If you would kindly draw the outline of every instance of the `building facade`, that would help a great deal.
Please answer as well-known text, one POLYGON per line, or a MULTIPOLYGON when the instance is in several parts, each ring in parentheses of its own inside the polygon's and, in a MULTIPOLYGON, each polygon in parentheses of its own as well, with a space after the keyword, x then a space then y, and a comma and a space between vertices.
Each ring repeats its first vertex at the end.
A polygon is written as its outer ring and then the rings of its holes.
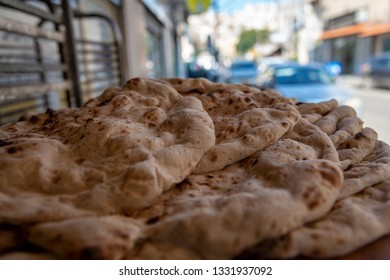
POLYGON ((47 108, 58 109, 64 107, 80 106, 89 99, 101 94, 104 89, 111 86, 120 86, 130 78, 138 76, 154 78, 162 78, 176 76, 185 77, 181 46, 182 38, 185 34, 187 11, 185 0, 59 0, 29 1, 16 0, 0 2, 0 124, 17 120, 21 113, 43 111, 47 108))
MULTIPOLYGON (((187 12, 184 0, 116 0, 117 11, 113 10, 105 9, 106 12, 110 12, 110 16, 118 20, 121 27, 124 41, 126 57, 126 76, 129 77, 141 76, 155 78, 178 76, 184 76, 184 68, 181 57, 181 38, 184 33, 184 28, 186 21, 187 12)), ((86 0, 78 0, 88 2, 90 5, 99 6, 107 5, 107 0, 90 1, 86 0)))
POLYGON ((334 0, 316 0, 311 2, 320 9, 324 25, 324 30, 321 36, 322 43, 317 58, 322 61, 340 61, 343 65, 343 72, 347 74, 359 74, 360 70, 360 65, 365 62, 374 54, 390 51, 390 1, 386 0, 377 0, 373 1, 365 0, 357 0, 353 1, 345 0, 338 0, 336 5, 334 0))

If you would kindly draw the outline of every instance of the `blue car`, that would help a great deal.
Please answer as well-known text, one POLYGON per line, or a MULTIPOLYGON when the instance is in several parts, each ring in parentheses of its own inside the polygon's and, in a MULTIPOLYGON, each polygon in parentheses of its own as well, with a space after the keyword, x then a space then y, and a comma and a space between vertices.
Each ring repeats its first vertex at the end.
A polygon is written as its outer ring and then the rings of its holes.
POLYGON ((240 61, 236 61, 231 64, 229 71, 230 72, 228 77, 227 80, 228 83, 238 83, 253 84, 256 80, 258 76, 258 72, 257 65, 254 61, 242 60, 240 61))
POLYGON ((370 86, 377 88, 385 88, 390 89, 390 53, 382 53, 371 57, 369 61, 365 63, 361 66, 361 70, 363 77, 370 86))
POLYGON ((287 97, 291 97, 295 98, 300 102, 309 102, 316 103, 332 99, 336 99, 340 105, 348 105, 352 107, 359 113, 361 105, 361 100, 352 92, 333 83, 330 78, 322 67, 316 64, 310 65, 303 65, 296 63, 292 63, 290 64, 282 64, 269 67, 258 80, 258 86, 275 89, 283 95, 287 97))

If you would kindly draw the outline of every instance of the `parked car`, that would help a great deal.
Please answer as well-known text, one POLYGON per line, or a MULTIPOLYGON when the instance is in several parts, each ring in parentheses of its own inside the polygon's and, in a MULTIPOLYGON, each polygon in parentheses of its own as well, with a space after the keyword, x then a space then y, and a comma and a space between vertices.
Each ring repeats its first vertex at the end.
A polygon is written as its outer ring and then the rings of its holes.
POLYGON ((259 64, 258 65, 258 70, 260 74, 264 72, 268 67, 275 65, 283 64, 288 62, 289 61, 284 58, 279 56, 273 56, 269 57, 266 57, 260 60, 259 64))
POLYGON ((187 62, 186 65, 187 77, 190 78, 204 78, 209 79, 209 80, 214 82, 218 81, 219 76, 218 69, 216 65, 214 65, 208 69, 207 69, 203 66, 195 62, 187 62))
POLYGON ((202 78, 207 78, 207 71, 204 67, 200 65, 195 62, 187 62, 186 65, 187 77, 190 78, 199 78, 204 77, 202 78))
POLYGON ((361 73, 363 81, 366 85, 370 85, 374 87, 381 88, 390 88, 390 53, 381 53, 370 58, 368 62, 362 64, 360 68, 361 73))
POLYGON ((359 98, 354 95, 354 93, 333 83, 325 71, 324 68, 319 65, 315 64, 302 65, 297 63, 290 63, 288 64, 284 64, 271 66, 260 76, 258 85, 262 87, 273 88, 280 92, 283 95, 287 97, 293 97, 302 102, 314 102, 314 103, 332 99, 336 99, 339 103, 351 106, 358 112, 360 112, 361 102, 359 98))
POLYGON ((240 60, 232 63, 229 70, 229 74, 227 80, 228 83, 241 83, 252 84, 256 81, 258 74, 257 66, 256 62, 252 61, 244 60, 240 60))

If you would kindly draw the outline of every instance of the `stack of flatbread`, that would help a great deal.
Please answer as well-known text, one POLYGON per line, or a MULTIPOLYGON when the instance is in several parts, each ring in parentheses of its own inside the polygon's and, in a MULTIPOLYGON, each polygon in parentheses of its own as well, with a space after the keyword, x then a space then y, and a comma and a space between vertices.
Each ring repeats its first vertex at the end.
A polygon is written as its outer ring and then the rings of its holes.
POLYGON ((80 108, 52 110, 36 115, 26 115, 18 122, 0 127, 0 259, 208 259, 257 258, 283 259, 300 258, 335 258, 353 251, 390 233, 390 147, 377 139, 377 133, 364 125, 351 107, 338 105, 335 100, 319 103, 298 103, 273 91, 238 84, 232 85, 210 82, 204 79, 170 79, 160 80, 133 78, 121 88, 109 88, 80 108))

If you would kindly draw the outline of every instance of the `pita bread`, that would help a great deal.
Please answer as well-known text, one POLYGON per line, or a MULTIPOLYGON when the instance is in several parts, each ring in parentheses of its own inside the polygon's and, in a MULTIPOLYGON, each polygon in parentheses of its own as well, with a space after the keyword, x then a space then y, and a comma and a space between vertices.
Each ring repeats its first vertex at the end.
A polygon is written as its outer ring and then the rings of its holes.
POLYGON ((24 241, 23 234, 20 228, 11 225, 5 224, 0 225, 0 254, 21 246, 22 246, 24 241))
POLYGON ((339 105, 337 101, 338 100, 332 99, 330 100, 317 103, 303 103, 301 102, 297 103, 297 106, 299 111, 302 115, 307 114, 318 114, 323 116, 324 115, 328 114, 328 113, 339 105))
MULTIPOLYGON (((317 127, 309 123, 309 122, 302 118, 296 125, 292 131, 286 134, 283 138, 288 139, 292 139, 307 145, 311 147, 316 153, 317 158, 322 159, 326 159, 334 162, 339 164, 339 159, 337 151, 332 143, 330 138, 322 131, 317 127)), ((299 153, 299 151, 296 152, 299 153)))
POLYGON ((338 201, 334 206, 331 212, 322 219, 292 231, 288 234, 278 239, 266 241, 254 249, 250 249, 241 256, 248 258, 292 258, 300 256, 312 258, 328 258, 343 255, 357 249, 382 236, 390 232, 390 181, 389 180, 380 184, 366 189, 361 193, 346 198, 338 201))
POLYGON ((62 221, 43 223, 26 228, 26 233, 28 241, 49 251, 60 258, 69 259, 120 259, 132 248, 135 241, 139 236, 141 232, 142 225, 133 219, 119 216, 106 216, 102 217, 92 217, 69 219, 62 221))
POLYGON ((343 171, 353 164, 361 162, 367 155, 371 154, 374 149, 377 138, 377 133, 370 128, 365 128, 360 132, 356 133, 355 135, 351 136, 343 143, 338 147, 339 158, 341 162, 342 167, 343 171))
POLYGON ((363 122, 359 118, 352 116, 350 116, 343 119, 338 123, 337 127, 337 131, 331 135, 330 134, 330 138, 337 149, 341 143, 343 143, 350 137, 355 135, 363 130, 363 122))
POLYGON ((12 251, 14 252, 9 252, 0 256, 0 260, 57 260, 58 258, 51 254, 46 252, 35 252, 17 251, 12 251))
POLYGON ((385 181, 390 179, 390 147, 386 144, 380 141, 375 141, 375 147, 372 153, 364 158, 364 160, 354 165, 344 172, 345 181, 344 179, 343 187, 340 192, 339 198, 344 198, 359 192, 368 187, 385 181))
POLYGON ((91 100, 79 109, 66 109, 55 112, 50 110, 43 114, 32 116, 30 120, 4 126, 0 130, 1 145, 0 152, 0 222, 24 223, 60 220, 68 218, 101 214, 124 213, 129 215, 136 210, 148 205, 165 190, 184 179, 194 168, 205 152, 214 145, 215 139, 213 123, 197 98, 189 96, 183 97, 168 85, 147 79, 133 79, 126 84, 123 90, 112 88, 108 89, 99 97, 91 100), (149 88, 153 89, 152 97, 145 94, 149 88), (19 209, 22 202, 27 207, 19 209))
POLYGON ((390 146, 378 140, 374 129, 365 127, 352 108, 338 105, 335 100, 318 103, 298 103, 273 91, 246 86, 212 83, 204 79, 171 79, 157 80, 137 78, 129 80, 122 88, 109 88, 100 96, 90 100, 81 108, 60 110, 27 116, 20 122, 0 127, 0 259, 7 259, 209 259, 256 258, 333 258, 345 255, 389 233, 388 212, 390 177, 390 146))
POLYGON ((252 109, 230 118, 225 117, 221 117, 215 120, 216 140, 216 145, 207 151, 195 168, 194 173, 198 174, 217 170, 243 159, 264 148, 274 143, 295 125, 299 118, 298 114, 296 114, 292 106, 289 105, 285 106, 278 106, 274 109, 266 108, 262 109, 258 108, 252 109))
POLYGON ((333 134, 337 129, 337 124, 343 119, 351 116, 356 117, 356 113, 354 109, 349 106, 343 105, 334 108, 322 118, 315 122, 315 125, 321 129, 323 131, 329 135, 333 134))
POLYGON ((178 79, 167 79, 166 81, 178 90, 181 94, 194 96, 201 100, 204 107, 213 120, 215 129, 216 139, 216 144, 203 157, 196 167, 194 173, 199 174, 217 170, 241 160, 266 147, 274 143, 283 135, 288 131, 292 129, 300 117, 298 112, 295 107, 289 104, 291 101, 274 92, 265 90, 261 90, 238 84, 237 85, 215 84, 205 79, 190 79, 186 80, 178 79))
MULTIPOLYGON (((191 175, 182 183, 165 194, 152 208, 142 211, 136 218, 154 222, 145 231, 146 237, 137 252, 144 258, 155 258, 143 251, 143 246, 152 252, 163 248, 182 248, 182 252, 190 250, 200 258, 213 259, 224 259, 232 257, 248 246, 255 245, 256 241, 280 235, 323 215, 331 208, 339 192, 342 182, 342 175, 338 165, 330 161, 317 159, 316 151, 309 146, 289 139, 284 139, 249 158, 232 165, 222 170, 200 175, 191 175)), ((158 253, 170 259, 170 250, 158 253)))

